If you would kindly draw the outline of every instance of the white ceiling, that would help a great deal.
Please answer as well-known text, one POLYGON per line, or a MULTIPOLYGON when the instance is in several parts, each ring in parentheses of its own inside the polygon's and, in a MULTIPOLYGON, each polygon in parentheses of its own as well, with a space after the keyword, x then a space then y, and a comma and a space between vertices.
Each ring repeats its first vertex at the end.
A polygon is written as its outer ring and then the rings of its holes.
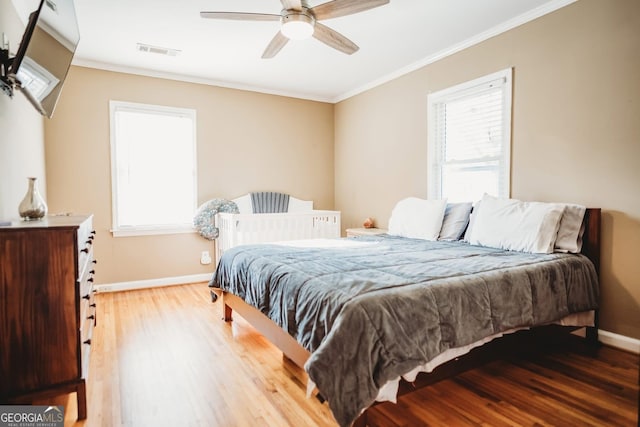
MULTIPOLYGON (((336 102, 514 27, 565 6, 576 0, 390 0, 389 4, 350 16, 321 21, 326 25, 338 31, 356 43, 361 49, 349 57, 312 38, 301 41, 290 41, 274 59, 261 59, 261 54, 279 28, 279 22, 254 22, 201 19, 199 11, 232 11, 279 14, 281 9, 280 0, 75 0, 81 39, 74 60, 74 64, 211 84, 329 102, 336 102), (180 50, 179 54, 174 57, 136 51, 137 42, 180 50)), ((309 0, 310 8, 327 0, 309 0)))

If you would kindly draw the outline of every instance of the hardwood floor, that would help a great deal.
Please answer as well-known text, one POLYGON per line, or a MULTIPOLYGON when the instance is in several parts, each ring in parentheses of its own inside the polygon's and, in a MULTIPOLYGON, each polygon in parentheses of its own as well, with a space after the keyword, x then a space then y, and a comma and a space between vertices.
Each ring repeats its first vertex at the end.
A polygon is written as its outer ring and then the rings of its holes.
MULTIPOLYGON (((66 426, 295 426, 336 426, 327 405, 313 398, 307 399, 304 372, 282 359, 281 353, 238 316, 230 325, 219 319, 219 307, 211 304, 206 283, 98 295, 98 325, 95 329, 88 387, 88 419, 77 423, 73 395, 65 398, 66 426)), ((596 358, 575 354, 557 354, 507 361, 497 361, 401 398, 398 404, 382 404, 370 413, 369 420, 379 426, 534 426, 549 425, 636 426, 638 411, 638 356, 603 346, 596 358)))

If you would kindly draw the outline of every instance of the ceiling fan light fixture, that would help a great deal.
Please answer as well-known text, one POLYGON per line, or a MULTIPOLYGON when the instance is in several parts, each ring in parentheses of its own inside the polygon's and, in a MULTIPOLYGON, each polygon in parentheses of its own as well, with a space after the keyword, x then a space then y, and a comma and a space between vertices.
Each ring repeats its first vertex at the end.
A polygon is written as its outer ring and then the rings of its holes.
POLYGON ((315 19, 310 15, 304 12, 299 12, 295 13, 291 13, 287 14, 282 17, 282 25, 280 31, 287 38, 295 40, 302 40, 311 37, 314 32, 315 19))

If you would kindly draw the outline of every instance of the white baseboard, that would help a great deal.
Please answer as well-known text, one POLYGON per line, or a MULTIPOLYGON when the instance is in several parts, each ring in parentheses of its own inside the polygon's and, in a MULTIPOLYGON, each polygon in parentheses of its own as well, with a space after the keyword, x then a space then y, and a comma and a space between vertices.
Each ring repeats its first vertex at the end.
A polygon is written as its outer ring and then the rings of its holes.
POLYGON ((631 352, 635 354, 640 354, 640 340, 622 335, 602 330, 598 330, 598 335, 599 341, 607 345, 623 350, 631 352))
POLYGON ((94 286, 95 292, 112 292, 133 290, 168 286, 202 282, 208 282, 214 273, 205 273, 203 274, 199 274, 155 279, 134 281, 113 283, 109 284, 99 284, 94 286))

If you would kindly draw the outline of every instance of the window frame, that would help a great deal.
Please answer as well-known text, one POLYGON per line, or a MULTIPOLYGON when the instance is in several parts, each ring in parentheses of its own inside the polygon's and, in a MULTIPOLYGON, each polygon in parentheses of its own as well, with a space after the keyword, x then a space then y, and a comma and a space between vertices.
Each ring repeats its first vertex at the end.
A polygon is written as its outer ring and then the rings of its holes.
POLYGON ((499 183, 500 193, 493 196, 508 198, 511 194, 511 122, 513 106, 512 99, 512 78, 513 70, 511 67, 428 94, 428 142, 428 199, 443 199, 442 188, 442 170, 444 164, 442 160, 442 141, 438 139, 437 115, 438 111, 438 106, 448 102, 475 95, 480 95, 486 90, 498 84, 502 84, 502 141, 501 153, 498 158, 501 174, 504 178, 504 182, 499 183))
POLYGON ((192 223, 181 223, 162 225, 142 225, 128 226, 119 224, 118 203, 118 177, 116 159, 117 159, 116 126, 115 114, 119 111, 128 111, 161 115, 184 116, 191 118, 192 126, 193 180, 193 211, 195 215, 197 207, 197 155, 196 110, 192 109, 150 104, 111 100, 109 104, 110 114, 110 146, 111 164, 112 226, 111 230, 113 237, 121 237, 151 235, 160 235, 190 233, 195 233, 192 223))

